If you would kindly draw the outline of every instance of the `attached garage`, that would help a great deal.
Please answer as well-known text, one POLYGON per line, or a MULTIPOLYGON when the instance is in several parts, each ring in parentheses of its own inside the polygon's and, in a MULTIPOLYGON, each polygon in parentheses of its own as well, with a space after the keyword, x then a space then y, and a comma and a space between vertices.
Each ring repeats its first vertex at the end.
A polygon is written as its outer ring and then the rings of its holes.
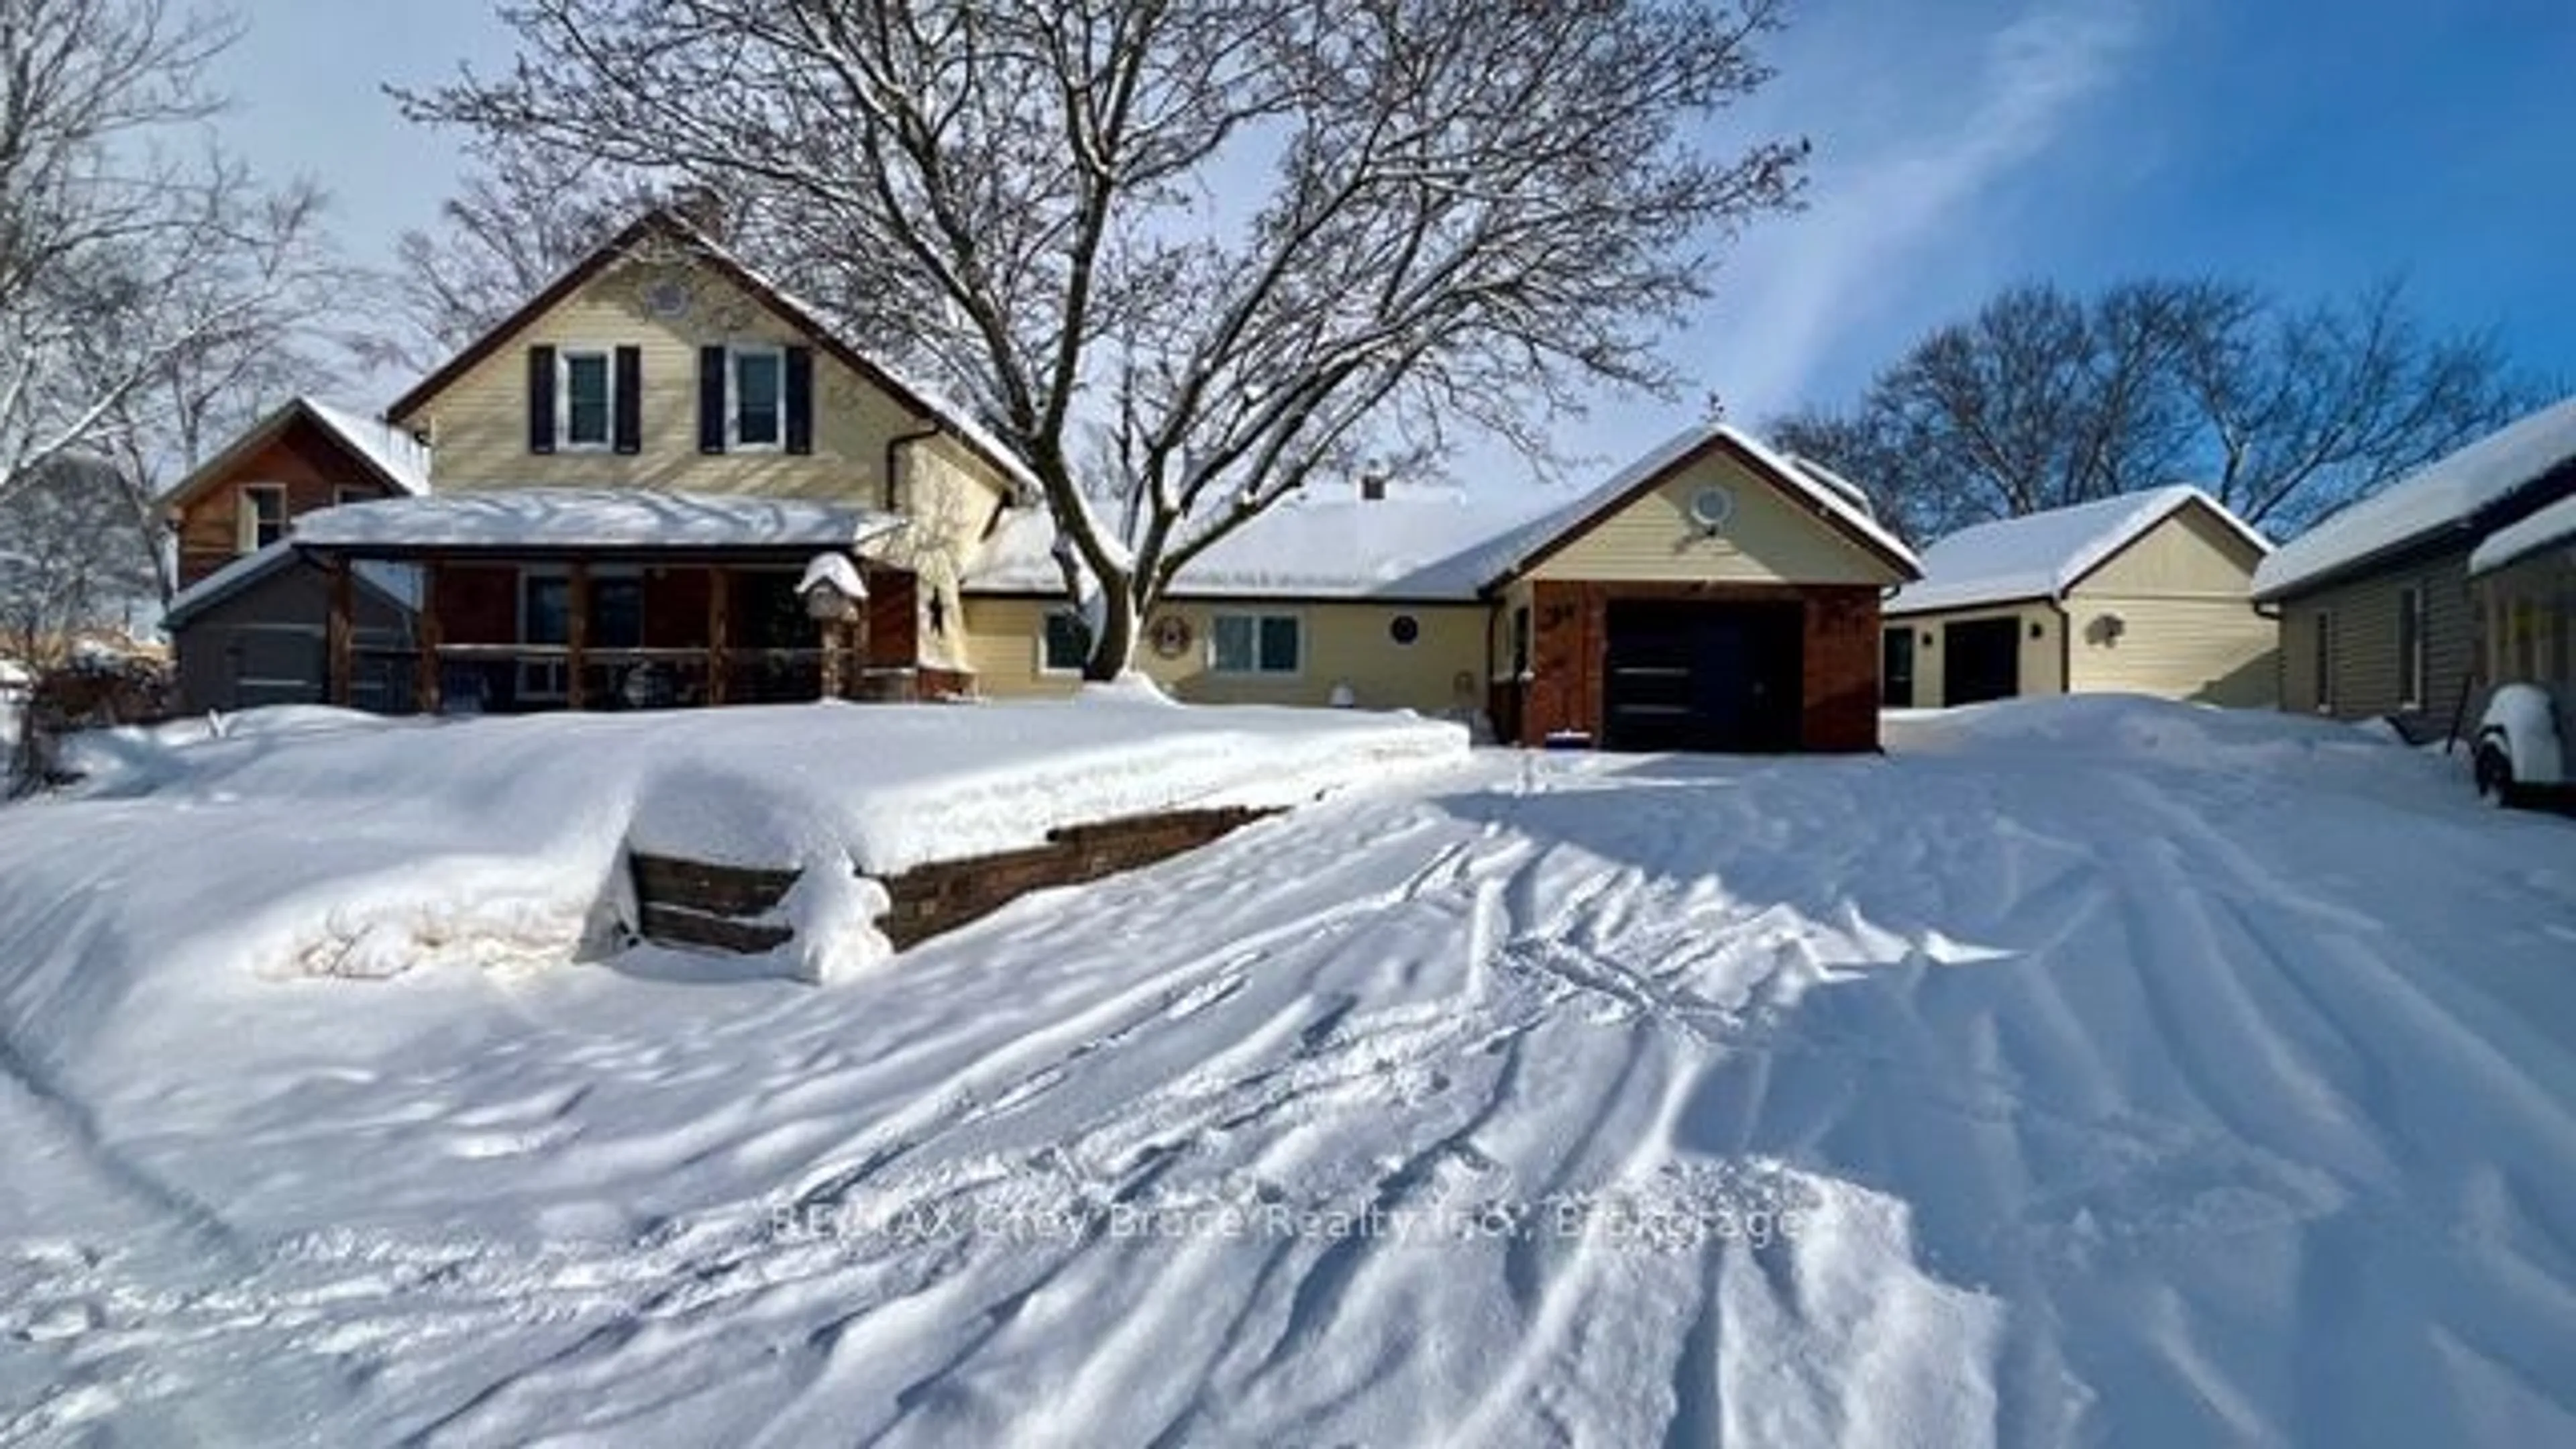
POLYGON ((1630 598, 1610 601, 1606 617, 1603 746, 1615 750, 1685 750, 1747 753, 1793 751, 1800 741, 1804 623, 1802 607, 1792 602, 1740 602, 1630 598))
POLYGON ((1730 427, 1697 430, 1657 450, 1580 504, 1553 515, 1505 546, 1515 554, 1485 590, 1500 603, 1491 712, 1508 737, 1529 745, 1586 743, 1609 749, 1741 752, 1862 751, 1876 748, 1882 654, 1880 598, 1917 574, 1912 554, 1874 522, 1856 489, 1822 470, 1779 455, 1730 427))

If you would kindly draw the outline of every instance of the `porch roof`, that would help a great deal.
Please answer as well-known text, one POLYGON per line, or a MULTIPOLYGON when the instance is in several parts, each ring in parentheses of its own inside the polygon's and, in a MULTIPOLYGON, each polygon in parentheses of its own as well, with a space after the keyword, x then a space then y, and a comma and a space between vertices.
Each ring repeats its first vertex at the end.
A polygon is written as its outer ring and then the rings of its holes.
POLYGON ((774 497, 687 494, 640 488, 507 488, 348 504, 308 514, 293 523, 292 540, 299 549, 374 557, 414 557, 430 554, 593 554, 624 555, 850 550, 902 527, 900 515, 850 504, 774 497))

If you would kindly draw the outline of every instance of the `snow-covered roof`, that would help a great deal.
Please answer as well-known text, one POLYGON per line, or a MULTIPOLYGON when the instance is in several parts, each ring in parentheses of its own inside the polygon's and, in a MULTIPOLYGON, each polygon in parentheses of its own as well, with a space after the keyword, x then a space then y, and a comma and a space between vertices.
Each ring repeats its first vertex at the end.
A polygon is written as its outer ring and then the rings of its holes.
MULTIPOLYGON (((1722 440, 1749 452, 1782 486, 1911 566, 1913 553, 1877 524, 1850 483, 1791 461, 1735 428, 1702 426, 1677 434, 1598 486, 1570 496, 1559 489, 1528 486, 1475 490, 1396 487, 1382 499, 1298 497, 1263 513, 1189 563, 1175 583, 1178 594, 1466 601, 1521 569, 1540 551, 1722 440)), ((994 593, 1056 593, 1063 585, 1051 552, 1056 530, 1046 509, 1014 510, 966 581, 970 591, 994 593)))
POLYGON ((379 419, 368 417, 310 397, 295 399, 320 423, 369 460, 400 490, 415 497, 431 492, 432 454, 430 447, 405 430, 379 419))
POLYGON ((533 549, 672 550, 782 548, 849 548, 902 526, 898 516, 859 506, 810 500, 730 495, 693 495, 641 488, 510 488, 350 504, 305 515, 291 525, 296 546, 400 551, 533 549))
MULTIPOLYGON (((1177 580, 1178 594, 1472 601, 1486 579, 1477 568, 1494 536, 1543 511, 1558 494, 1532 486, 1482 491, 1396 488, 1377 501, 1350 495, 1293 497, 1250 522, 1191 561, 1177 580)), ((1046 508, 1011 510, 967 581, 970 590, 992 593, 1060 593, 1064 584, 1052 554, 1056 528, 1046 508)))
POLYGON ((2471 528, 2478 512, 2510 501, 2515 495, 2576 462, 2576 398, 2570 398, 2533 413, 2458 450, 2381 491, 2346 506, 2276 551, 2256 573, 2255 598, 2270 600, 2443 532, 2471 528))
POLYGON ((2562 544, 2576 546, 2576 492, 2489 536, 2471 555, 2469 572, 2474 575, 2499 569, 2550 547, 2562 544))
POLYGON ((1936 541, 1923 554, 1924 578, 1903 588, 1885 609, 1892 616, 2058 597, 2107 560, 2184 507, 2199 503, 2264 555, 2272 549, 2267 540, 2198 487, 2174 485, 1967 527, 1936 541))
MULTIPOLYGON (((164 609, 160 623, 165 630, 178 627, 199 612, 235 594, 293 562, 296 556, 292 544, 282 540, 240 557, 175 594, 164 609)), ((352 567, 359 581, 404 609, 417 609, 419 602, 419 581, 410 567, 360 559, 352 567)))
POLYGON ((299 416, 309 419, 382 477, 387 484, 405 495, 423 496, 432 490, 431 449, 398 427, 307 395, 292 397, 232 440, 222 451, 197 467, 161 496, 163 507, 175 507, 211 483, 227 476, 299 416))
POLYGON ((1727 424, 1699 425, 1674 434, 1587 494, 1494 540, 1478 563, 1486 583, 1517 573, 1539 552, 1713 447, 1728 443, 1747 455, 1783 487, 1910 569, 1918 565, 1912 550, 1875 520, 1858 488, 1823 469, 1802 464, 1750 434, 1727 424))

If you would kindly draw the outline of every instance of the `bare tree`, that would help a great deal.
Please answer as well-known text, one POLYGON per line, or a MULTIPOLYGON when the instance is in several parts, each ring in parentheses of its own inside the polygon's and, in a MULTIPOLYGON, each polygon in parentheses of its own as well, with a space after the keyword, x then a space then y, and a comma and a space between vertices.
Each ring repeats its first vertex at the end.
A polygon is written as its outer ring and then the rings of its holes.
POLYGON ((0 504, 0 652, 42 672, 64 664, 73 643, 85 632, 124 625, 133 606, 153 594, 158 568, 153 551, 131 525, 114 464, 89 455, 67 454, 50 459, 0 504))
POLYGON ((2027 514, 2186 478, 2198 480, 2248 521, 2293 527, 2431 460, 2512 416, 2527 400, 2489 337, 2431 338, 2407 312, 2396 284, 2376 285, 2349 303, 2293 311, 2251 287, 2207 281, 2146 280, 2115 285, 2088 299, 2048 286, 2013 287, 1990 301, 1970 320, 1937 329, 1879 374, 1856 409, 1807 411, 1774 422, 1780 441, 1866 482, 1889 520, 1917 539, 1983 520, 2027 514))
POLYGON ((586 154, 504 136, 472 147, 481 166, 440 209, 436 228, 406 230, 397 243, 398 269, 385 283, 406 328, 370 340, 364 351, 368 361, 423 372, 478 338, 602 243, 654 197, 641 181, 586 154))
POLYGON ((206 65, 237 37, 236 24, 219 14, 180 10, 162 0, 0 0, 0 338, 0 505, 38 480, 70 475, 108 491, 124 541, 158 543, 150 467, 48 471, 56 461, 78 453, 142 460, 159 456, 190 410, 171 404, 226 379, 240 363, 283 346, 303 329, 330 262, 318 229, 319 195, 307 186, 269 192, 214 143, 207 126, 221 104, 202 84, 206 65))
POLYGON ((1093 677, 1126 667, 1142 614, 1189 560, 1311 479, 1435 445, 1450 420, 1534 439, 1532 409, 1571 407, 1595 384, 1668 385, 1655 335, 1709 284, 1709 247, 1747 219, 1793 202, 1804 145, 1769 141, 1723 156, 1704 148, 1702 121, 1767 78, 1751 47, 1774 23, 1778 1, 1597 0, 1560 6, 1444 0, 914 0, 856 6, 841 0, 519 0, 503 7, 524 48, 513 70, 403 97, 412 116, 593 156, 664 186, 706 185, 733 204, 737 243, 854 327, 960 391, 1042 484, 1071 584, 1098 588, 1093 677))

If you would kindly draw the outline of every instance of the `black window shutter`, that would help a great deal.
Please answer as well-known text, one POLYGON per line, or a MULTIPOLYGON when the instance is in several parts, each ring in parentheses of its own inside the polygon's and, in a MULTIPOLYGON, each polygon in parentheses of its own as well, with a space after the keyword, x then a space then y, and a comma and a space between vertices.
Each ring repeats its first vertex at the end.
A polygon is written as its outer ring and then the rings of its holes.
POLYGON ((789 454, 808 455, 813 452, 814 432, 813 393, 814 372, 812 348, 799 346, 786 349, 784 369, 784 445, 789 454))
POLYGON ((719 345, 700 348, 699 359, 699 450, 707 454, 720 454, 726 451, 727 417, 727 349, 719 345))
POLYGON ((528 414, 529 448, 532 453, 549 454, 555 451, 557 433, 556 418, 556 352, 552 346, 534 346, 528 350, 528 414))
POLYGON ((614 352, 614 398, 613 451, 622 454, 638 454, 641 449, 641 422, 642 380, 640 347, 620 346, 614 352))

